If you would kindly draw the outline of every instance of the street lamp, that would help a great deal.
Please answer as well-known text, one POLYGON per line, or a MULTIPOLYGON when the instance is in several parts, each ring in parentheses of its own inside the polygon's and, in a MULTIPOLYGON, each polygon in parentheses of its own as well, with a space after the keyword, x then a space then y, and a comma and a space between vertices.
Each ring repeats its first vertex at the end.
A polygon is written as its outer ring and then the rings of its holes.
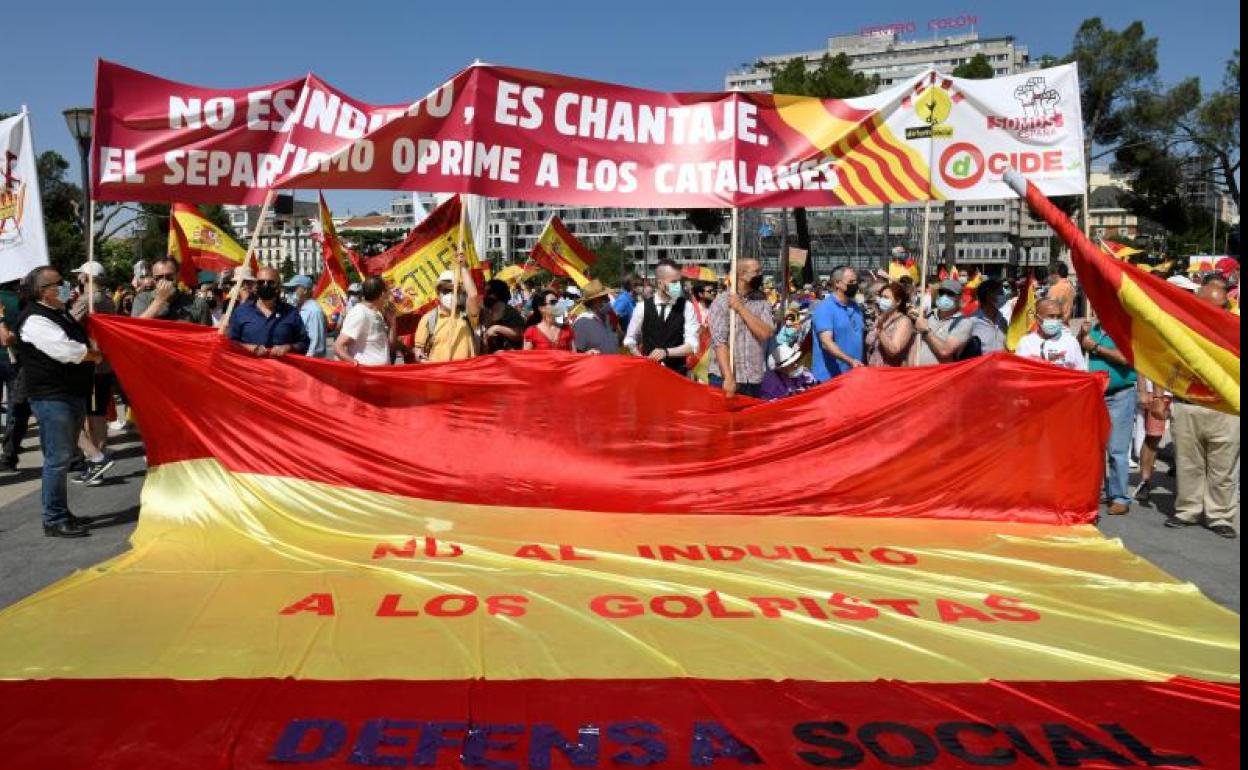
POLYGON ((656 222, 651 219, 641 219, 636 222, 636 226, 642 233, 643 238, 642 249, 642 275, 649 273, 649 263, 648 259, 649 251, 649 236, 652 230, 656 229, 656 222))
POLYGON ((82 181, 82 205, 81 214, 83 222, 83 233, 90 238, 91 228, 89 208, 90 200, 90 173, 89 160, 92 142, 93 109, 89 107, 78 107, 64 110, 63 112, 69 131, 76 141, 79 149, 82 181))

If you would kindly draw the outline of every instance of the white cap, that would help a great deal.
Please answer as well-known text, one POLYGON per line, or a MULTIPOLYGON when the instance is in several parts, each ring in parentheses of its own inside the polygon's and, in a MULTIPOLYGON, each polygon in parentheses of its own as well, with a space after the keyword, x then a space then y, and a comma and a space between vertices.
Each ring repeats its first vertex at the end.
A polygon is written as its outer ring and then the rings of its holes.
POLYGON ((105 270, 102 264, 97 261, 88 261, 72 271, 78 274, 86 274, 96 278, 102 278, 105 274, 105 270))
POLYGON ((774 354, 774 358, 778 366, 782 368, 796 363, 800 360, 802 353, 800 349, 795 349, 785 345, 777 345, 774 354))
POLYGON ((446 282, 450 283, 454 283, 454 273, 450 270, 446 270, 441 272, 438 278, 438 283, 446 282))
POLYGON ((565 289, 565 293, 569 295, 578 297, 582 295, 582 294, 579 288, 573 285, 568 285, 565 289))
POLYGON ((1167 279, 1168 282, 1190 292, 1195 292, 1200 289, 1200 285, 1194 282, 1184 275, 1174 275, 1167 279))

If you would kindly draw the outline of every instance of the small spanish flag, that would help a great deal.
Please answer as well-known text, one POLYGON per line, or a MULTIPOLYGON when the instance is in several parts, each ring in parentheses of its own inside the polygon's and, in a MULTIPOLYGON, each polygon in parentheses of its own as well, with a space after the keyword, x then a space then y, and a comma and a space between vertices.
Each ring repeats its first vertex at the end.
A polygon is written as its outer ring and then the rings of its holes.
POLYGON ((1110 258, 1095 247, 1076 225, 1020 174, 1010 170, 1004 180, 1060 235, 1070 248, 1079 280, 1109 335, 1139 373, 1185 400, 1229 413, 1240 413, 1240 320, 1226 309, 1215 307, 1128 262, 1110 258))
MULTIPOLYGON (((207 219, 195 204, 173 203, 170 210, 168 254, 179 260, 180 270, 179 280, 190 288, 198 283, 198 271, 205 270, 220 272, 242 265, 247 256, 247 250, 216 224, 207 219)), ((258 262, 253 255, 248 263, 252 270, 259 270, 258 262)))
POLYGON ((1126 260, 1133 256, 1144 253, 1142 250, 1123 244, 1113 241, 1099 239, 1103 251, 1119 259, 1126 260))
POLYGON ((1007 332, 1006 347, 1011 352, 1015 351, 1021 341, 1031 330, 1035 323, 1037 299, 1034 275, 1029 274, 1027 279, 1013 309, 1007 332))
POLYGON ((681 276, 694 281, 710 283, 718 283, 719 277, 715 271, 707 267, 695 266, 687 266, 681 269, 681 276))
POLYGON ((325 313, 331 328, 335 328, 345 314, 347 297, 346 288, 349 283, 345 268, 345 259, 348 255, 353 263, 358 264, 358 255, 346 248, 337 235, 332 219, 331 213, 322 194, 319 199, 319 237, 323 261, 323 270, 313 290, 314 297, 325 313))
POLYGON ((585 274, 596 261, 596 256, 564 226, 559 217, 552 215, 531 253, 531 258, 554 275, 570 277, 578 287, 582 287, 590 280, 585 274))
POLYGON ((890 262, 888 271, 890 280, 895 281, 899 281, 902 277, 909 276, 915 284, 919 284, 919 271, 913 259, 899 260, 894 259, 890 262))

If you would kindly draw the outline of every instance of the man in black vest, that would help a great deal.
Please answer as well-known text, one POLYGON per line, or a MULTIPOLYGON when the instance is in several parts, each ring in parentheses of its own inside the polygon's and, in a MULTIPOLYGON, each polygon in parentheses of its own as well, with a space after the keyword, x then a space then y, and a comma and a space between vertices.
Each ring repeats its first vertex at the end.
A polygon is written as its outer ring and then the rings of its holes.
POLYGON ((82 537, 89 534, 83 523, 68 511, 67 477, 77 437, 83 426, 89 397, 93 388, 95 364, 103 360, 100 353, 89 348, 87 332, 69 313, 60 297, 61 276, 53 267, 42 267, 34 270, 26 277, 29 301, 20 314, 15 328, 18 339, 17 354, 24 371, 29 402, 38 421, 43 458, 42 497, 44 535, 51 537, 82 537))
POLYGON ((644 301, 632 314, 623 344, 635 355, 643 355, 683 375, 687 373, 686 358, 698 351, 699 325, 691 302, 683 297, 680 271, 671 260, 661 260, 656 270, 656 290, 653 297, 644 301))

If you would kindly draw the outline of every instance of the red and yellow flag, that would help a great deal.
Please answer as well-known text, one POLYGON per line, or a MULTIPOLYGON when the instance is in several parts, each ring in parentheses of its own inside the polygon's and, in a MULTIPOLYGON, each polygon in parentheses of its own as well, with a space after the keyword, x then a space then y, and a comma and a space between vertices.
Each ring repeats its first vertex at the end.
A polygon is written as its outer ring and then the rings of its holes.
POLYGON ((211 328, 101 315, 95 335, 135 406, 150 464, 131 550, 0 611, 0 765, 17 769, 98 770, 404 767, 533 769, 870 768, 1239 767, 1239 618, 1101 534, 1094 526, 1108 425, 1101 378, 1011 356, 988 356, 936 368, 861 368, 792 399, 739 402, 639 358, 540 351, 420 367, 360 367, 293 356, 260 360, 222 344, 211 328), (994 430, 970 433, 963 428, 968 412, 992 414, 994 430), (913 394, 939 391, 941 410, 913 394), (66 704, 106 704, 67 716, 66 704))
POLYGON ((904 260, 892 259, 889 264, 888 272, 890 280, 895 281, 899 281, 902 277, 909 276, 917 286, 920 279, 919 270, 914 260, 908 258, 904 260))
POLYGON ((1144 253, 1142 250, 1123 244, 1113 241, 1103 239, 1099 239, 1101 248, 1106 253, 1119 259, 1126 260, 1133 256, 1144 253))
MULTIPOLYGON (((216 224, 207 219, 195 204, 173 203, 170 209, 169 232, 167 253, 180 261, 180 281, 190 288, 198 283, 198 270, 221 272, 242 265, 247 256, 247 250, 216 224)), ((253 272, 260 267, 254 255, 249 262, 253 272)))
POLYGON ((524 265, 515 264, 504 267, 493 277, 500 280, 511 286, 514 286, 534 276, 539 272, 540 268, 537 264, 531 261, 527 261, 524 265))
POLYGON ((457 195, 443 202, 409 233, 404 240, 379 255, 366 258, 364 265, 366 275, 378 275, 384 278, 399 315, 420 314, 432 307, 437 300, 436 287, 440 273, 453 269, 455 254, 462 244, 467 265, 480 283, 481 270, 470 227, 465 220, 461 198, 457 195))
POLYGON ((715 283, 719 283, 719 276, 713 269, 705 267, 690 265, 681 269, 681 273, 682 277, 698 282, 715 283))
POLYGON ((531 258, 554 275, 570 277, 578 287, 583 287, 589 280, 586 273, 598 258, 583 243, 568 231, 558 216, 552 215, 531 253, 531 258))
POLYGON ((1010 171, 1005 179, 1067 243, 1081 284, 1109 335, 1135 368, 1143 376, 1186 400, 1230 413, 1240 413, 1240 320, 1226 309, 1214 307, 1186 291, 1144 271, 1128 262, 1110 258, 1094 246, 1072 221, 1018 173, 1010 171))
POLYGON ((1008 351, 1012 352, 1016 350, 1020 342, 1032 329, 1035 323, 1037 298, 1035 275, 1029 274, 1014 305, 1007 332, 1006 347, 1008 351))
POLYGON ((348 278, 346 271, 346 258, 350 258, 354 264, 359 257, 342 243, 336 232, 331 213, 322 193, 319 197, 318 226, 323 265, 322 272, 313 290, 313 296, 324 311, 331 329, 336 328, 346 311, 348 278))

